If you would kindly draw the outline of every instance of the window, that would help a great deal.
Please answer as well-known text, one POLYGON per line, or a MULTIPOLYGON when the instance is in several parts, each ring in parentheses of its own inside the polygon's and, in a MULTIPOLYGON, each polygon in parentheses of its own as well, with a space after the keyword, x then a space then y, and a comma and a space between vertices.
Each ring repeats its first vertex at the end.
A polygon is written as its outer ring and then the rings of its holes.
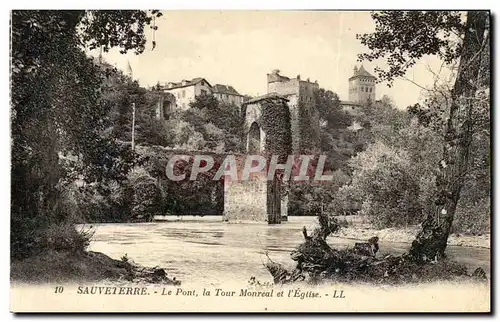
POLYGON ((183 90, 182 93, 182 97, 185 98, 185 90, 183 90))
POLYGON ((207 95, 207 91, 205 90, 201 90, 201 95, 207 95))
POLYGON ((361 92, 364 92, 364 87, 361 87, 361 92))
POLYGON ((372 88, 370 88, 369 90, 370 94, 372 92, 372 88))

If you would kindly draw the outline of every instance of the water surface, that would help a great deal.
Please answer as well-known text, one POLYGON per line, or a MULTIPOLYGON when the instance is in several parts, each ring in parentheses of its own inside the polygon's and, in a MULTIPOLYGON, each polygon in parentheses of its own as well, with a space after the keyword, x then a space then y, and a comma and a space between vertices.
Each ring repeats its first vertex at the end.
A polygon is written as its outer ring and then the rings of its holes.
MULTIPOLYGON (((170 276, 174 276, 184 283, 204 284, 217 286, 229 282, 246 282, 252 275, 262 281, 272 281, 271 277, 263 265, 268 257, 289 267, 293 267, 294 263, 290 258, 290 252, 303 241, 302 227, 306 226, 310 232, 316 224, 315 217, 290 217, 288 222, 278 225, 268 225, 264 223, 225 223, 217 216, 191 217, 170 217, 169 221, 146 223, 118 223, 93 225, 95 233, 89 250, 102 252, 118 260, 125 254, 138 264, 152 267, 157 266, 165 268, 170 276)), ((480 267, 489 273, 490 249, 453 246, 446 249, 450 258, 464 264, 471 270, 480 267)), ((389 243, 381 242, 381 253, 401 254, 409 249, 409 245, 404 243, 389 243)), ((328 241, 332 246, 341 247, 352 246, 355 241, 347 239, 330 237, 328 241)))

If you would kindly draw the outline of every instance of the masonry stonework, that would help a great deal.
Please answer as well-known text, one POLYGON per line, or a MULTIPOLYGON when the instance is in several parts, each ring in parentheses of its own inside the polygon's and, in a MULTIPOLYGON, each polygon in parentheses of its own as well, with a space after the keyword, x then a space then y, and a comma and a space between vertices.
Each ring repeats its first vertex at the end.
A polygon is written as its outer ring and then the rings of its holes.
POLYGON ((314 150, 318 148, 320 141, 319 118, 319 114, 316 108, 315 101, 315 92, 319 89, 319 85, 316 81, 302 80, 299 74, 296 78, 291 78, 281 75, 279 70, 274 70, 269 74, 267 74, 268 90, 268 94, 274 93, 287 98, 291 116, 292 140, 292 150, 297 153, 307 150, 314 150))
POLYGON ((250 221, 267 222, 267 181, 262 177, 244 181, 226 181, 224 185, 224 213, 223 217, 224 221, 234 222, 243 221, 250 221))

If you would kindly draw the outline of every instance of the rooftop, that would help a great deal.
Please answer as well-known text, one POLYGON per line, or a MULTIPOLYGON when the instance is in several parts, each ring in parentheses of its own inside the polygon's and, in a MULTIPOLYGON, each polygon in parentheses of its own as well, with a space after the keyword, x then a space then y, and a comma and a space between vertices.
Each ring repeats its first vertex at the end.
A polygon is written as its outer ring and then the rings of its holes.
POLYGON ((371 74, 361 65, 361 66, 358 70, 356 66, 354 69, 354 73, 352 77, 351 78, 357 77, 360 76, 368 77, 373 78, 375 79, 376 77, 371 74))
MULTIPOLYGON (((277 82, 286 82, 292 80, 298 80, 301 82, 314 83, 308 78, 305 80, 301 79, 301 76, 299 75, 296 76, 296 78, 290 78, 286 76, 284 76, 280 74, 280 70, 276 69, 269 74, 267 74, 268 78, 268 83, 277 82)), ((317 81, 314 81, 315 84, 317 84, 317 81)))
POLYGON ((242 95, 237 92, 233 87, 229 85, 216 84, 212 87, 212 91, 215 93, 219 93, 235 95, 242 96, 242 95))
POLYGON ((210 87, 210 85, 206 79, 200 77, 196 77, 191 80, 184 80, 178 83, 170 82, 167 83, 164 87, 164 89, 171 89, 180 88, 184 87, 193 86, 202 81, 205 81, 210 87))

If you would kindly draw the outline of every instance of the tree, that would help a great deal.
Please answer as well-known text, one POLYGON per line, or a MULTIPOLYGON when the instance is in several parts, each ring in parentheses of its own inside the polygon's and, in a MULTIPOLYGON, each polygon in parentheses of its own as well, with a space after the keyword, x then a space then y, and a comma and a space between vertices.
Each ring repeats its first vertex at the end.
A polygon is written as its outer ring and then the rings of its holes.
MULTIPOLYGON (((115 68, 111 68, 107 63, 101 61, 100 65, 106 68, 107 78, 103 87, 101 98, 107 102, 110 110, 107 119, 105 132, 111 137, 127 142, 131 142, 132 116, 132 104, 135 104, 135 140, 136 144, 149 144, 165 146, 173 144, 171 129, 168 128, 164 120, 157 117, 157 103, 162 100, 165 101, 174 101, 173 94, 163 92, 155 89, 147 89, 139 86, 138 82, 131 79, 115 68)), ((170 115, 164 115, 168 119, 170 115)))
POLYGON ((133 161, 133 155, 127 147, 120 146, 102 135, 110 105, 101 97, 103 79, 106 74, 85 54, 83 46, 91 48, 103 47, 105 51, 112 47, 119 47, 123 53, 131 49, 140 54, 145 48, 145 27, 162 14, 157 11, 76 11, 51 10, 47 11, 12 11, 12 50, 11 69, 12 73, 11 118, 12 125, 11 218, 11 254, 15 257, 25 257, 43 250, 40 245, 47 244, 39 241, 45 238, 43 232, 49 225, 67 222, 69 209, 62 203, 63 193, 67 185, 75 179, 69 173, 84 177, 86 182, 101 182, 109 178, 124 181, 133 161), (70 169, 63 167, 62 156, 68 159, 77 159, 75 168, 70 169))
POLYGON ((484 60, 489 44, 489 16, 487 11, 470 11, 466 13, 447 11, 390 11, 378 13, 371 13, 376 25, 375 33, 358 35, 361 42, 369 48, 370 52, 361 54, 360 59, 372 60, 387 57, 388 70, 377 69, 380 79, 389 81, 389 86, 395 78, 404 76, 406 71, 425 55, 434 55, 440 57, 446 64, 459 60, 459 65, 457 75, 450 93, 450 103, 444 128, 444 145, 437 172, 435 204, 435 213, 429 213, 423 224, 423 227, 412 244, 410 255, 417 261, 425 261, 444 256, 455 213, 469 165, 471 143, 473 135, 473 116, 484 95, 484 81, 479 79, 481 70, 489 70, 489 64, 484 60))
POLYGON ((182 119, 192 124, 197 131, 203 134, 204 139, 207 143, 207 148, 218 152, 227 151, 238 151, 243 123, 243 119, 240 115, 239 109, 236 105, 220 102, 212 94, 203 94, 195 97, 195 100, 189 104, 191 108, 183 113, 182 119))
POLYGON ((318 91, 315 91, 315 104, 319 114, 320 130, 320 149, 327 154, 330 167, 328 170, 333 170, 341 167, 352 154, 345 147, 345 134, 348 130, 347 129, 352 123, 353 119, 349 114, 342 110, 340 103, 340 100, 337 94, 331 91, 320 88, 318 91))
MULTIPOLYGON (((342 109, 338 95, 332 91, 321 88, 314 92, 315 97, 315 108, 318 112, 319 124, 319 146, 321 153, 326 154, 328 162, 325 165, 324 169, 329 172, 334 172, 335 178, 335 182, 315 184, 311 182, 305 182, 298 184, 291 184, 289 204, 289 213, 292 215, 316 215, 322 212, 331 212, 329 205, 332 201, 332 197, 339 187, 337 179, 346 176, 340 171, 335 170, 345 168, 348 160, 354 152, 350 143, 346 141, 347 133, 349 132, 348 128, 352 123, 353 118, 342 109)), ((311 132, 312 125, 308 122, 302 122, 302 133, 306 133, 306 137, 310 139, 315 136, 311 132)), ((305 119, 311 121, 307 115, 300 115, 305 119)), ((301 104, 298 109, 305 108, 301 104)))
POLYGON ((361 203, 361 214, 366 216, 379 228, 384 228, 396 226, 404 227, 421 221, 422 208, 419 201, 420 197, 419 177, 415 175, 415 165, 405 149, 388 146, 381 142, 370 145, 367 150, 360 153, 350 161, 350 165, 353 169, 352 179, 349 185, 344 186, 339 190, 338 197, 348 206, 352 204, 361 203))

